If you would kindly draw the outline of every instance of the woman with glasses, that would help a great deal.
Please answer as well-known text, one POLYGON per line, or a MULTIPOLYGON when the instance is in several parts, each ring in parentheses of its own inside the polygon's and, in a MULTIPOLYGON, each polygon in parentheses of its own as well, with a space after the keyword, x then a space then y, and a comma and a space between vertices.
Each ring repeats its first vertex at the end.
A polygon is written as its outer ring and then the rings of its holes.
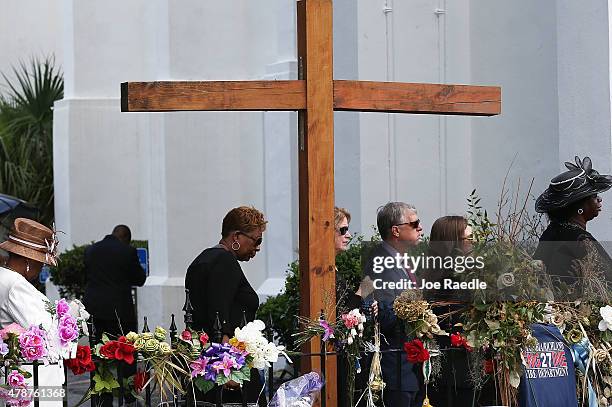
MULTIPOLYGON (((494 401, 494 394, 487 385, 480 391, 475 390, 469 378, 470 366, 467 350, 463 347, 452 347, 450 337, 439 335, 436 339, 440 348, 444 353, 441 372, 434 385, 436 391, 429 392, 430 403, 435 406, 462 407, 470 407, 474 405, 489 405, 488 401, 494 401)), ((436 220, 432 226, 427 256, 444 259, 448 257, 456 258, 470 255, 473 249, 472 238, 472 229, 464 216, 445 216, 436 220)), ((434 311, 438 316, 447 315, 448 317, 439 319, 440 327, 450 334, 456 333, 461 329, 454 324, 460 322, 458 317, 465 306, 461 304, 470 300, 459 291, 439 289, 441 290, 425 290, 424 295, 428 301, 456 302, 442 307, 434 307, 434 311)), ((455 270, 448 268, 434 268, 424 270, 422 278, 430 282, 442 282, 446 279, 456 280, 455 270)))
MULTIPOLYGON (((241 206, 230 210, 222 220, 221 239, 217 245, 206 249, 196 257, 189 267, 185 279, 185 288, 190 290, 190 297, 193 308, 193 321, 192 328, 212 334, 217 312, 222 326, 223 342, 227 342, 234 334, 235 328, 240 326, 244 315, 247 321, 253 321, 259 305, 258 296, 246 277, 239 263, 253 258, 259 252, 267 222, 264 218, 263 213, 252 207, 241 206)), ((257 371, 252 369, 251 378, 244 387, 249 402, 257 401, 261 384, 257 371)), ((237 384, 230 382, 225 387, 226 391, 223 395, 223 402, 241 402, 240 392, 234 390, 238 388, 237 384)), ((206 398, 213 397, 211 391, 206 398)))

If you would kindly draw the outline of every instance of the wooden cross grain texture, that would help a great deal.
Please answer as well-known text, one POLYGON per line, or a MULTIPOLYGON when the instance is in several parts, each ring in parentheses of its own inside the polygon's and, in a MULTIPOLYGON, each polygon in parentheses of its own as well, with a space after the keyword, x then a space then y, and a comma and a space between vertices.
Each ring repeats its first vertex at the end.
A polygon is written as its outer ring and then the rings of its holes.
MULTIPOLYGON (((299 138, 299 261, 300 271, 301 315, 317 318, 331 296, 335 296, 334 203, 334 110, 354 111, 483 116, 498 115, 501 108, 501 88, 492 86, 476 86, 436 84, 333 80, 332 0, 298 0, 297 11, 299 80, 275 81, 130 82, 121 84, 121 109, 125 112, 218 111, 250 111, 254 110, 275 111, 298 111, 299 138)), ((333 407, 337 406, 335 357, 330 357, 326 363, 326 406, 333 407)), ((304 358, 302 366, 305 371, 321 369, 318 358, 304 358)), ((319 340, 312 340, 304 350, 308 352, 319 352, 319 340)))

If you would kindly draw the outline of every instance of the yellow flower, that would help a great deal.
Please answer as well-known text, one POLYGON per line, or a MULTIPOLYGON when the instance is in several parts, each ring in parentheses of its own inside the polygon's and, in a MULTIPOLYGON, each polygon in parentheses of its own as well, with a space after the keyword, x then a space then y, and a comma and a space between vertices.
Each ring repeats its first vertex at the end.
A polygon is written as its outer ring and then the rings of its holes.
POLYGON ((159 348, 160 344, 159 341, 153 338, 152 339, 146 340, 146 342, 144 348, 145 351, 151 353, 156 352, 159 348))
POLYGON ((145 338, 139 337, 134 341, 133 345, 135 348, 135 349, 139 351, 144 349, 146 342, 145 338))
POLYGON ((139 337, 139 335, 137 333, 133 332, 129 332, 126 336, 126 340, 131 343, 134 343, 139 337))
POLYGON ((159 345, 159 349, 160 353, 164 354, 168 354, 172 352, 171 346, 166 342, 160 342, 159 345))
POLYGON ((155 329, 154 334, 155 339, 159 340, 160 341, 164 341, 166 337, 166 330, 163 328, 159 326, 158 325, 155 329))
POLYGON ((139 336, 146 340, 152 339, 154 338, 154 334, 150 332, 144 332, 139 336))

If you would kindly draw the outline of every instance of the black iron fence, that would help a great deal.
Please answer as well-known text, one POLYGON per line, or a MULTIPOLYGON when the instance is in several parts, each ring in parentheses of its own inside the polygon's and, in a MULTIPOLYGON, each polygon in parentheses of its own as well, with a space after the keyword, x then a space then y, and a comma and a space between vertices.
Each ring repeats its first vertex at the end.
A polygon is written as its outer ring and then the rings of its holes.
MULTIPOLYGON (((324 383, 327 376, 326 363, 328 357, 335 355, 340 359, 344 356, 340 353, 327 350, 327 344, 320 338, 320 351, 315 353, 291 353, 292 364, 290 369, 286 368, 290 364, 285 360, 285 369, 279 377, 275 378, 275 364, 271 363, 267 370, 268 379, 264 383, 264 387, 260 393, 258 401, 259 405, 264 405, 271 400, 275 392, 282 383, 299 376, 299 368, 304 358, 317 358, 319 362, 321 379, 324 383)), ((173 406, 196 406, 203 405, 213 407, 221 407, 227 405, 223 400, 223 386, 217 386, 212 390, 215 402, 204 402, 194 400, 193 391, 189 391, 184 395, 175 390, 169 400, 163 401, 158 405, 173 406)), ((121 384, 114 400, 120 406, 128 404, 129 397, 124 386, 125 371, 126 365, 118 363, 117 381, 121 384)), ((186 300, 183 308, 184 316, 184 321, 186 328, 191 328, 193 321, 193 309, 190 301, 189 290, 186 290, 186 300)), ((221 343, 223 338, 222 325, 217 312, 217 316, 210 338, 213 342, 221 343)), ((179 339, 179 334, 173 313, 168 331, 171 339, 171 344, 174 349, 179 339)), ((402 358, 405 357, 403 349, 386 349, 379 352, 384 353, 392 353, 396 355, 397 365, 397 371, 401 373, 402 358)), ((149 407, 153 405, 153 397, 150 384, 144 388, 144 406, 149 407)), ((275 322, 270 318, 266 323, 265 335, 270 342, 274 340, 273 327, 275 322)), ((90 320, 90 338, 92 349, 100 340, 91 320, 90 320)), ((97 396, 92 396, 92 406, 111 405, 109 399, 103 400, 97 396)), ((325 384, 321 390, 320 401, 322 407, 326 406, 327 390, 325 384)), ((246 393, 242 391, 242 402, 233 405, 245 407, 253 405, 247 401, 246 393)), ((144 322, 142 332, 150 332, 147 317, 143 317, 144 322)), ((149 367, 140 354, 137 359, 139 364, 144 364, 145 372, 149 367)), ((402 386, 402 374, 397 374, 397 388, 402 386)), ((240 327, 244 327, 247 322, 244 313, 240 327)), ((337 379, 341 380, 347 378, 340 375, 337 379)), ((91 376, 93 386, 93 372, 91 376)))

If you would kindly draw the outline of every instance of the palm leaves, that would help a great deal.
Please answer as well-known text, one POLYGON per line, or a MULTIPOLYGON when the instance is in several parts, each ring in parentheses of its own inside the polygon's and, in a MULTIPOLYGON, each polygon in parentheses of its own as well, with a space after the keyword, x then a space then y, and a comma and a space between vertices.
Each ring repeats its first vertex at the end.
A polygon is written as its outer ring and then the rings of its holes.
POLYGON ((53 105, 55 101, 63 98, 63 76, 60 70, 54 66, 54 58, 48 58, 44 60, 32 59, 28 66, 23 62, 13 69, 14 79, 10 80, 6 74, 2 75, 7 84, 6 92, 0 95, 0 192, 19 197, 38 207, 41 214, 41 221, 46 224, 52 224, 54 210, 52 136, 53 105))

